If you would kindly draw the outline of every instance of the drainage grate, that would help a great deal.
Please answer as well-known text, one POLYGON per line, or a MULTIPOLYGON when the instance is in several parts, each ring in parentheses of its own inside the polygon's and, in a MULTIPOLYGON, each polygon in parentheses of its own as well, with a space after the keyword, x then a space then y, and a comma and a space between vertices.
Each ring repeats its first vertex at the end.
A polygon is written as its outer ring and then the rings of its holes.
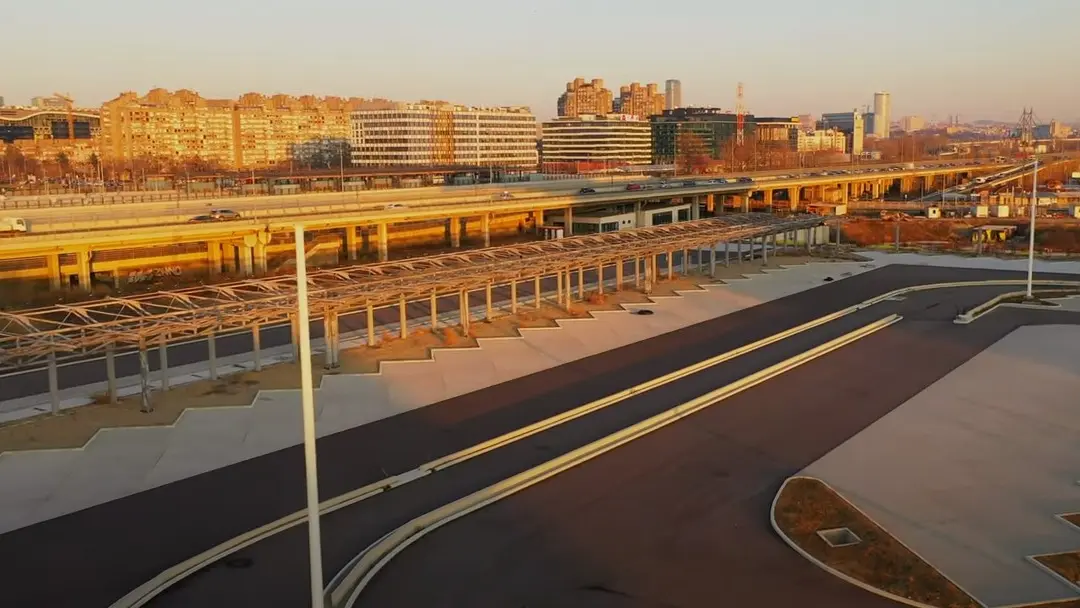
POLYGON ((821 530, 817 531, 818 536, 824 540, 831 548, 838 548, 852 546, 861 543, 861 538, 849 529, 845 527, 843 528, 837 528, 821 530))

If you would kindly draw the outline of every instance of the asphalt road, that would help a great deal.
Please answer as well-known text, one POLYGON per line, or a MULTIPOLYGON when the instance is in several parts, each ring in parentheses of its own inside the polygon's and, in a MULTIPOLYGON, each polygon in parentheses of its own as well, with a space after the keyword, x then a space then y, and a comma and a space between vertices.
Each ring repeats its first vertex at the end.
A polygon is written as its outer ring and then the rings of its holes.
MULTIPOLYGON (((674 332, 320 439, 320 496, 328 498, 576 406, 902 286, 941 281, 1017 277, 1009 273, 925 267, 890 266, 674 332)), ((5 534, 0 536, 0 604, 17 606, 82 607, 104 606, 168 567, 243 532, 303 508, 303 458, 298 446, 5 534), (55 584, 58 573, 63 573, 64 585, 55 584)), ((381 513, 379 521, 353 523, 349 508, 324 519, 328 544, 327 575, 364 545, 350 542, 383 533, 409 516, 396 501, 420 511, 445 502, 441 499, 464 487, 449 471, 387 493, 393 502, 364 504, 364 513, 381 513), (332 549, 335 534, 350 535, 332 549), (334 529, 339 518, 349 525, 334 529)), ((306 576, 286 576, 301 567, 307 549, 296 549, 295 534, 285 533, 260 544, 249 568, 212 567, 158 600, 161 605, 185 605, 172 598, 226 581, 224 589, 240 588, 241 578, 258 573, 264 585, 273 581, 281 594, 270 605, 277 605, 306 587, 306 576), (272 562, 285 556, 281 572, 258 567, 262 559, 272 562)), ((553 454, 558 446, 532 446, 518 457, 528 459, 553 454)), ((701 385, 688 384, 665 397, 696 396, 701 385)), ((843 374, 865 375, 867 358, 852 363, 843 374)), ((903 367, 885 351, 868 359, 903 367)), ((956 311, 944 304, 929 308, 951 317, 956 311)), ((658 406, 645 402, 635 406, 640 415, 658 406)), ((722 385, 719 369, 714 377, 694 381, 722 385)), ((579 440, 600 428, 587 427, 576 436, 579 440)), ((493 475, 485 466, 477 466, 476 476, 493 475)), ((454 467, 467 475, 471 464, 454 467)), ((213 596, 202 606, 220 605, 213 596)), ((629 412, 632 408, 625 403, 614 409, 629 412)), ((971 294, 974 300, 985 299, 987 293, 971 294)), ((888 305, 902 307, 919 298, 888 305)), ((507 467, 522 462, 506 457, 507 467)), ((761 357, 781 355, 771 349, 761 357)))
MULTIPOLYGON (((42 367, 32 369, 0 375, 0 400, 16 399, 33 395, 48 395, 48 371, 42 367)), ((58 366, 58 387, 64 389, 107 381, 106 366, 103 356, 94 356, 58 366)), ((203 338, 169 345, 167 357, 170 368, 207 361, 209 356, 207 343, 203 338)), ((253 340, 250 332, 219 335, 216 339, 216 354, 220 358, 252 352, 253 340)), ((289 324, 261 327, 260 344, 263 350, 292 343, 289 324)), ((116 358, 116 372, 118 377, 133 376, 139 373, 137 350, 118 351, 116 358)), ((366 311, 339 316, 342 333, 367 331, 366 311)), ((430 306, 428 301, 407 304, 407 319, 426 323, 430 318, 430 306)), ((395 306, 375 309, 375 326, 379 327, 399 322, 398 310, 395 306)), ((519 305, 525 308, 533 305, 534 283, 531 278, 518 283, 519 305)), ((437 299, 437 308, 440 314, 451 313, 458 315, 459 303, 457 296, 446 296, 437 299)), ((508 305, 511 295, 509 286, 493 287, 492 303, 508 305)), ((160 368, 160 347, 151 347, 148 356, 151 372, 156 373, 160 368)), ((485 306, 485 294, 482 289, 469 293, 470 307, 485 306)), ((322 319, 311 321, 311 338, 320 339, 325 334, 322 319)), ((541 280, 541 292, 554 292, 558 283, 553 275, 541 280)), ((596 282, 596 269, 585 270, 586 290, 596 282)), ((632 261, 624 263, 624 280, 632 281, 633 265, 632 261)), ((604 268, 605 280, 614 280, 616 276, 614 265, 604 268)), ((660 255, 658 264, 661 274, 666 273, 666 255, 660 255)), ((577 272, 571 272, 572 291, 577 298, 577 272)), ((676 269, 683 262, 680 250, 672 256, 676 269)), ((691 264, 698 263, 696 252, 690 251, 691 264)), ((734 245, 731 251, 731 259, 736 260, 734 245)))
POLYGON ((969 327, 954 326, 940 308, 930 309, 925 298, 913 298, 904 321, 771 381, 439 529, 401 552, 361 595, 357 607, 409 606, 475 608, 517 606, 533 608, 613 607, 703 607, 724 606, 861 608, 898 605, 842 582, 810 564, 777 539, 767 519, 771 503, 782 482, 1020 325, 1053 322, 1080 323, 1080 313, 1002 311, 969 327))

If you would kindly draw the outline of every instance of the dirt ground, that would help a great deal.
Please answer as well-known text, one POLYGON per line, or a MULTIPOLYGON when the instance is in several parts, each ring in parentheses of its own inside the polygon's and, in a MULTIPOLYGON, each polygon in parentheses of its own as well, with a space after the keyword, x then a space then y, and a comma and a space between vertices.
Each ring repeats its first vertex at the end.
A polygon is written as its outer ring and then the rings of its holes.
POLYGON ((1059 575, 1075 584, 1080 584, 1080 551, 1039 556, 1035 558, 1039 562, 1059 575))
MULTIPOLYGON (((856 218, 844 224, 842 237, 844 241, 864 247, 869 247, 894 244, 896 225, 900 227, 901 246, 908 244, 932 244, 936 249, 951 250, 972 249, 971 233, 974 226, 990 224, 1023 224, 1021 231, 1026 229, 1027 222, 1014 219, 918 220, 896 222, 865 218, 856 218)), ((1036 221, 1036 250, 1048 254, 1080 253, 1080 225, 1073 223, 1042 226, 1036 221)), ((984 244, 983 252, 1016 253, 1027 253, 1028 241, 1018 232, 1018 236, 1005 243, 984 244)))
POLYGON ((1063 518, 1071 524, 1080 528, 1080 513, 1074 513, 1072 514, 1064 515, 1063 518))
MULTIPOLYGON (((140 412, 140 395, 120 399, 117 404, 104 403, 101 397, 97 403, 65 410, 58 415, 46 414, 0 425, 0 452, 16 450, 69 448, 82 446, 101 428, 166 425, 174 423, 184 409, 247 405, 253 401, 260 390, 293 389, 300 387, 299 364, 284 363, 265 368, 262 372, 249 371, 225 376, 216 381, 206 380, 172 387, 169 391, 152 393, 153 413, 140 412)), ((405 340, 391 332, 381 333, 379 346, 345 349, 340 352, 340 368, 328 371, 323 369, 323 356, 312 357, 313 383, 318 387, 324 374, 372 373, 377 371, 381 361, 427 359, 434 347, 474 347, 478 337, 515 336, 519 327, 553 327, 557 318, 582 317, 594 310, 619 310, 621 304, 647 303, 649 297, 634 288, 632 282, 619 291, 599 295, 593 290, 586 293, 584 301, 574 301, 569 312, 544 300, 539 310, 529 302, 521 302, 517 316, 500 309, 491 321, 472 319, 469 336, 464 336, 459 327, 440 327, 434 332, 427 329, 416 331, 405 340)), ((715 278, 676 275, 673 280, 666 280, 666 267, 661 267, 661 280, 653 286, 652 296, 674 295, 677 290, 699 290, 698 284, 718 281, 756 272, 762 268, 759 259, 752 263, 732 264, 729 269, 718 264, 715 278)), ((800 256, 770 256, 768 268, 819 261, 835 261, 840 258, 800 256)))
POLYGON ((780 528, 791 540, 820 561, 849 576, 892 594, 941 608, 979 608, 980 604, 957 587, 838 495, 818 480, 799 478, 787 484, 777 502, 774 516, 780 528), (818 530, 847 527, 863 541, 855 546, 832 548, 817 535, 818 530))

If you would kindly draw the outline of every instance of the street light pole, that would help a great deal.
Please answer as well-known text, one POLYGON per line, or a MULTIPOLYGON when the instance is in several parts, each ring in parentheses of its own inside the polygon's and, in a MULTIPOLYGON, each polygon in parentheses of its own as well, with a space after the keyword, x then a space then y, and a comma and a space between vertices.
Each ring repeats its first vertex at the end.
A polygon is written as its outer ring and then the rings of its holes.
POLYGON ((1036 156, 1034 164, 1029 229, 1029 244, 1026 299, 1033 299, 1033 281, 1034 259, 1035 233, 1035 226, 1037 199, 1037 187, 1038 159, 1036 156))
POLYGON ((301 388, 308 524, 311 608, 324 608, 323 583, 316 447, 315 410, 311 361, 310 326, 308 304, 304 234, 304 226, 298 223, 295 227, 295 241, 298 320, 301 376, 301 388))

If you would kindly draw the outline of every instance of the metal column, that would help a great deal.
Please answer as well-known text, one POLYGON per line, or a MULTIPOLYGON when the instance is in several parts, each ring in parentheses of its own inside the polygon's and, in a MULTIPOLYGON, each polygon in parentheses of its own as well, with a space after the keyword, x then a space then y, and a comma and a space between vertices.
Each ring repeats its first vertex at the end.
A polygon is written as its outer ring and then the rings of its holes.
POLYGON ((298 316, 294 314, 290 316, 291 338, 291 342, 293 354, 293 361, 297 363, 300 361, 300 329, 298 316))
POLYGON ((536 309, 540 309, 542 305, 541 288, 541 278, 538 274, 534 279, 534 304, 536 309))
POLYGON ((374 315, 374 308, 373 304, 369 302, 366 307, 366 320, 367 342, 367 346, 376 346, 378 342, 376 331, 374 315))
POLYGON ((50 396, 52 414, 58 414, 60 410, 60 403, 58 381, 58 368, 55 350, 50 350, 48 356, 48 381, 50 396))
POLYGON ((433 332, 437 329, 438 323, 438 309, 437 292, 433 289, 429 299, 430 325, 433 332))
POLYGON ((485 321, 491 322, 493 318, 492 291, 492 281, 488 280, 485 286, 485 321))
POLYGON ((218 380, 217 360, 216 351, 216 342, 214 333, 212 332, 207 335, 208 359, 210 379, 213 380, 218 380))
POLYGON ((252 328, 253 351, 254 363, 254 371, 258 372, 262 370, 261 347, 261 339, 260 326, 255 324, 252 328))
POLYGON ((579 267, 577 272, 578 284, 578 300, 585 300, 585 292, 584 271, 583 267, 579 267))
POLYGON ((399 310, 399 335, 401 339, 406 339, 408 335, 407 306, 406 300, 403 293, 399 298, 398 308, 399 310))
POLYGON ((518 311, 517 292, 517 280, 513 279, 510 283, 511 297, 511 314, 516 315, 518 311))
POLYGON ((140 374, 141 402, 140 410, 145 413, 153 412, 153 406, 150 397, 151 390, 150 383, 150 370, 147 346, 144 340, 140 340, 138 353, 139 359, 140 374))
POLYGON ((159 347, 159 354, 161 386, 161 391, 167 391, 169 387, 168 360, 167 345, 164 335, 160 340, 159 347))
POLYGON ((116 404, 118 399, 117 390, 117 382, 115 360, 115 345, 111 343, 106 346, 106 362, 107 388, 110 404, 116 404))
POLYGON ((468 300, 468 292, 465 290, 459 290, 459 314, 463 335, 468 336, 471 317, 468 300))

